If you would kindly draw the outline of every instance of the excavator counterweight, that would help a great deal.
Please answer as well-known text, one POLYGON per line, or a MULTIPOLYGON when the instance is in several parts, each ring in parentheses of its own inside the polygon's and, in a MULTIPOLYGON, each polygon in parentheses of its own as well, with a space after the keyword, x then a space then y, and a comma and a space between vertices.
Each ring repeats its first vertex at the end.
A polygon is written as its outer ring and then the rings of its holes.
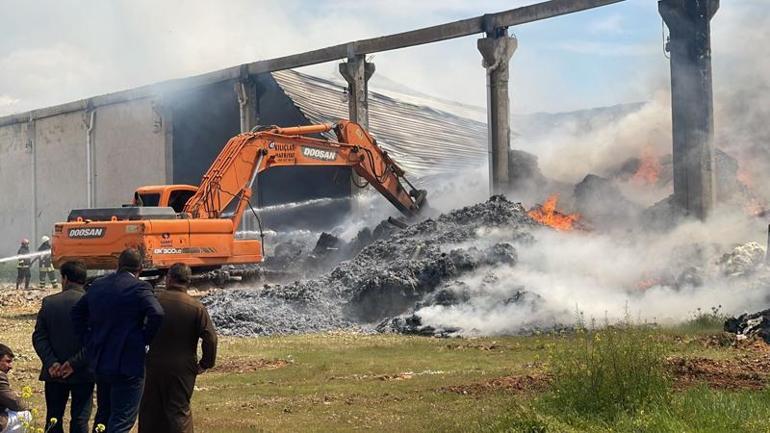
POLYGON ((231 138, 204 175, 199 186, 171 185, 138 188, 132 206, 112 209, 84 209, 72 211, 67 221, 55 225, 52 246, 52 258, 55 266, 72 259, 84 260, 89 269, 113 269, 117 264, 117 257, 124 248, 135 247, 143 252, 145 269, 162 272, 173 264, 180 262, 200 270, 211 270, 224 265, 259 263, 264 259, 262 241, 236 239, 235 235, 245 211, 251 208, 250 201, 258 174, 274 167, 293 166, 328 166, 349 167, 382 195, 404 215, 410 218, 419 212, 425 200, 426 192, 413 187, 404 176, 404 172, 361 126, 353 122, 343 120, 334 125, 328 124, 291 127, 263 127, 231 138), (334 131, 338 140, 311 137, 311 135, 334 131))

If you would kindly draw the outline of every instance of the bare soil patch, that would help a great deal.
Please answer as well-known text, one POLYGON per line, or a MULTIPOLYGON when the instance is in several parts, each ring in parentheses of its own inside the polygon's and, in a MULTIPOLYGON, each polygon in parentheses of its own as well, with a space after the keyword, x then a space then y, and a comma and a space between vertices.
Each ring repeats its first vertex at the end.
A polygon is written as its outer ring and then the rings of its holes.
POLYGON ((532 374, 530 375, 515 375, 498 377, 487 381, 469 384, 449 386, 441 388, 442 391, 450 392, 465 395, 479 395, 497 392, 503 392, 515 394, 533 392, 541 392, 546 390, 550 384, 552 379, 550 376, 543 374, 532 374))
POLYGON ((279 359, 270 359, 238 358, 229 358, 218 362, 216 366, 211 369, 212 372, 231 373, 246 373, 255 372, 261 370, 272 370, 285 367, 291 363, 290 361, 279 359))
POLYGON ((674 377, 674 381, 676 389, 682 389, 702 384, 714 389, 743 390, 758 390, 766 387, 770 373, 770 358, 753 354, 742 354, 735 358, 720 360, 701 357, 684 358, 680 357, 668 357, 667 362, 668 366, 674 377))

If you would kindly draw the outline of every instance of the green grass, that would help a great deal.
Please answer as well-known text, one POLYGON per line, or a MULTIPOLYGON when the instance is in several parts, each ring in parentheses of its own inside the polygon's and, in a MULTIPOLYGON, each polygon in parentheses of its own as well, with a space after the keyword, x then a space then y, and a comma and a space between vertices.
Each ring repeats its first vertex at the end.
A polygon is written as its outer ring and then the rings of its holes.
POLYGON ((746 392, 717 391, 706 388, 695 388, 680 393, 676 393, 664 404, 653 405, 644 410, 625 414, 610 421, 588 417, 569 411, 559 411, 538 401, 521 402, 511 401, 508 409, 503 413, 476 422, 465 431, 471 432, 494 433, 545 433, 549 432, 568 433, 586 432, 607 433, 611 432, 624 433, 720 433, 730 432, 767 433, 770 428, 767 422, 767 412, 770 405, 770 391, 746 392))
POLYGON ((686 321, 677 327, 680 331, 688 333, 711 333, 723 330, 725 321, 730 317, 721 310, 721 305, 716 307, 712 307, 708 310, 703 310, 699 308, 691 314, 691 317, 686 321))
MULTIPOLYGON (((710 356, 728 358, 741 355, 733 348, 705 347, 692 341, 696 337, 678 330, 605 331, 605 333, 571 336, 504 337, 479 339, 434 339, 393 335, 321 334, 270 338, 221 338, 219 361, 228 371, 209 372, 199 377, 193 403, 196 431, 205 433, 237 433, 237 432, 761 432, 769 431, 765 419, 770 410, 770 395, 765 391, 711 391, 700 387, 685 392, 667 392, 663 399, 655 397, 657 386, 648 388, 654 392, 631 393, 632 397, 617 394, 610 386, 595 388, 601 397, 586 406, 586 387, 558 380, 545 392, 515 392, 491 388, 480 392, 458 393, 445 388, 485 383, 504 376, 554 374, 591 353, 594 364, 602 365, 605 376, 611 363, 609 354, 636 353, 630 354, 606 384, 621 382, 623 377, 656 370, 637 363, 647 359, 658 360, 660 355, 710 356), (285 360, 280 368, 251 368, 259 360, 285 360), (553 397, 555 390, 570 390, 575 396, 561 402, 553 397), (626 402, 605 412, 609 395, 626 402), (616 340, 603 339, 612 331, 616 340), (600 334, 600 341, 586 339, 600 334)), ((11 380, 16 390, 25 384, 34 387, 33 403, 43 409, 42 384, 37 381, 39 363, 29 343, 36 308, 5 309, 0 314, 3 340, 19 354, 11 380)), ((631 390, 640 387, 637 377, 631 390)))
POLYGON ((556 410, 576 413, 582 416, 612 420, 626 413, 632 413, 667 400, 670 388, 670 380, 664 366, 665 345, 651 330, 625 325, 590 332, 580 331, 561 344, 555 345, 549 360, 549 368, 554 378, 553 389, 545 400, 556 410))

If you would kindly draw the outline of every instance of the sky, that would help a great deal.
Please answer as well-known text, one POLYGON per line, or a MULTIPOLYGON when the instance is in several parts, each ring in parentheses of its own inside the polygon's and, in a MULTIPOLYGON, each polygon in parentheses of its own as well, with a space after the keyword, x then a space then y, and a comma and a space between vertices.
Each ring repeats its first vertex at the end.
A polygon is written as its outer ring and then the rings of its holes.
MULTIPOLYGON (((0 0, 0 116, 259 60, 303 52, 345 42, 411 30, 536 3, 531 0, 488 0, 470 1, 448 0, 335 0, 323 1, 287 0, 232 0, 217 2, 201 0, 0 0)), ((655 0, 627 0, 623 3, 510 28, 520 44, 511 61, 510 93, 513 112, 522 113, 544 111, 555 112, 649 100, 667 77, 668 63, 663 54, 662 27, 655 0)), ((444 42, 373 54, 377 78, 371 82, 373 91, 384 78, 419 92, 484 107, 486 101, 485 74, 476 45, 477 35, 444 42)), ((307 73, 328 77, 338 73, 335 62, 300 69, 307 73)), ((763 0, 740 0, 751 4, 763 0)))

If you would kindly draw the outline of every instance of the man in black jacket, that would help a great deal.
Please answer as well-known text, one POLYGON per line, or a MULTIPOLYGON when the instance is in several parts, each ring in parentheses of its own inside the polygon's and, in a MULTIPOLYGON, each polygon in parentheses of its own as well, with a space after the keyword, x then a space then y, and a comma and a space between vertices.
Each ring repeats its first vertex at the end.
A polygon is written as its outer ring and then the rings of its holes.
POLYGON ((46 432, 63 433, 62 421, 66 405, 71 394, 72 400, 70 411, 70 433, 88 433, 88 422, 91 414, 94 379, 86 365, 81 343, 75 334, 71 318, 71 309, 84 294, 83 286, 87 274, 85 264, 78 261, 69 261, 62 264, 60 271, 63 285, 63 291, 43 298, 32 339, 34 348, 42 362, 42 366, 39 379, 45 382, 45 396, 47 412, 46 432), (51 418, 56 418, 57 422, 50 424, 51 418))
POLYGON ((122 252, 118 261, 118 271, 96 280, 90 286, 86 293, 73 307, 72 316, 75 332, 84 344, 89 365, 96 374, 98 407, 95 423, 105 423, 107 433, 128 433, 135 423, 144 383, 146 349, 159 329, 163 319, 163 311, 154 294, 150 284, 137 278, 142 270, 142 257, 138 250, 130 248, 122 252))

